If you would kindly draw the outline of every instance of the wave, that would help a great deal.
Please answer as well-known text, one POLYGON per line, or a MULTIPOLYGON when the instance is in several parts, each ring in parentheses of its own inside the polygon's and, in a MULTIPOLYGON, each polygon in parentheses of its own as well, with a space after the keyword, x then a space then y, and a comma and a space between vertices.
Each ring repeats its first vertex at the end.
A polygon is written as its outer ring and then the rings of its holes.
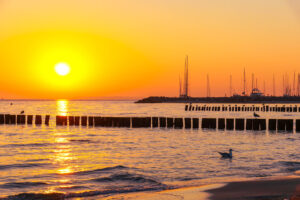
POLYGON ((4 165, 0 165, 0 170, 5 170, 15 168, 28 168, 35 167, 39 167, 44 166, 49 164, 45 163, 23 163, 21 164, 16 164, 4 165))
POLYGON ((47 185, 47 183, 41 182, 11 182, 7 183, 0 185, 0 188, 6 189, 17 188, 21 188, 34 187, 43 185, 47 185))
POLYGON ((292 138, 286 138, 286 140, 290 141, 294 141, 298 139, 292 138))
POLYGON ((157 188, 151 187, 147 187, 127 188, 115 189, 97 190, 81 192, 67 193, 23 193, 15 195, 12 195, 5 198, 0 199, 3 200, 30 200, 34 199, 53 200, 62 200, 72 198, 80 198, 96 196, 101 195, 109 195, 127 193, 135 192, 150 191, 158 191, 162 190, 171 189, 171 187, 165 186, 163 187, 157 188))
MULTIPOLYGON (((9 148, 26 147, 42 147, 51 146, 54 144, 50 143, 33 143, 21 144, 17 143, 14 143, 10 144, 0 145, 0 148, 9 148)), ((64 143, 70 143, 74 142, 79 143, 92 143, 92 141, 87 139, 69 139, 71 140, 67 140, 69 141, 64 143)))
POLYGON ((116 165, 118 166, 108 167, 103 168, 92 170, 80 171, 72 173, 72 175, 86 175, 95 173, 104 172, 116 170, 128 169, 130 168, 120 165, 116 165))
POLYGON ((62 193, 29 193, 22 193, 20 194, 9 196, 5 198, 0 198, 0 200, 34 200, 32 199, 41 200, 61 200, 65 199, 65 195, 62 193))
POLYGON ((147 178, 141 175, 132 174, 128 173, 117 173, 119 174, 114 174, 108 177, 93 179, 93 181, 100 182, 107 182, 122 181, 126 181, 138 183, 148 183, 157 185, 161 185, 163 183, 161 183, 149 178, 147 178))
POLYGON ((73 142, 86 143, 90 143, 93 141, 86 139, 70 139, 69 142, 73 142))
POLYGON ((14 144, 10 144, 2 145, 0 147, 3 148, 8 148, 15 147, 13 148, 18 147, 43 147, 51 145, 51 143, 30 143, 24 144, 12 143, 14 144))
POLYGON ((277 162, 282 166, 286 168, 284 170, 288 172, 295 172, 300 170, 300 162, 288 161, 279 161, 281 162, 277 162))

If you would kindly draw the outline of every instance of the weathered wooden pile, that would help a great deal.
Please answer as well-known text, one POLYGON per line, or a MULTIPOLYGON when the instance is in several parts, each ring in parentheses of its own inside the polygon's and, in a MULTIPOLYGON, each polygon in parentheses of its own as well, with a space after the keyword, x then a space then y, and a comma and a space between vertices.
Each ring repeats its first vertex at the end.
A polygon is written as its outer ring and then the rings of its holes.
MULTIPOLYGON (((266 130, 275 131, 285 131, 292 132, 295 128, 296 132, 300 132, 300 119, 279 119, 243 118, 200 118, 160 117, 112 117, 90 116, 55 116, 55 124, 58 126, 71 126, 94 127, 115 127, 138 128, 154 128, 197 129, 201 128, 203 129, 234 130, 241 131, 245 130, 262 131, 266 130)), ((4 114, 0 114, 0 124, 33 125, 31 124, 40 125, 44 124, 49 126, 50 115, 22 115, 4 114)))
POLYGON ((260 106, 254 105, 251 106, 247 105, 233 105, 235 106, 228 105, 216 106, 218 105, 212 106, 214 105, 198 105, 188 104, 186 105, 185 106, 185 111, 211 111, 230 112, 247 112, 251 111, 256 112, 260 111, 261 112, 300 112, 300 107, 299 107, 296 105, 292 106, 278 105, 264 105, 260 106))

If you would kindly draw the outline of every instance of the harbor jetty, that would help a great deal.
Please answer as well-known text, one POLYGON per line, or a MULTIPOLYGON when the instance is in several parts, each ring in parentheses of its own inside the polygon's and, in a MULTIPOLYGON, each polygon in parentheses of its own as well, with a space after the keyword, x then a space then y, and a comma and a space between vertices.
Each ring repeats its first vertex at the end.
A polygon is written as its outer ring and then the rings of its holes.
POLYGON ((242 96, 220 97, 184 97, 186 98, 179 97, 175 97, 155 96, 151 96, 137 101, 134 103, 240 103, 244 104, 249 103, 255 103, 259 104, 263 103, 278 104, 283 103, 281 104, 292 103, 300 103, 300 96, 254 96, 256 97, 250 96, 242 96))

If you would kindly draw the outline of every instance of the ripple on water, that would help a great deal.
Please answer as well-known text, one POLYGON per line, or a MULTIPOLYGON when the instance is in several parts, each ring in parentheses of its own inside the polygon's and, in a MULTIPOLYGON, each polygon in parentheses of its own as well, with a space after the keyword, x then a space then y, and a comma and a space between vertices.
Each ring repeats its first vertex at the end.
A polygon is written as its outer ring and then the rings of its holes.
POLYGON ((0 185, 0 188, 8 189, 19 188, 37 187, 38 186, 47 185, 47 183, 43 182, 10 182, 0 185))
POLYGON ((18 164, 14 164, 4 165, 0 165, 0 170, 5 170, 15 168, 27 168, 38 167, 42 167, 50 164, 48 163, 20 163, 18 164))

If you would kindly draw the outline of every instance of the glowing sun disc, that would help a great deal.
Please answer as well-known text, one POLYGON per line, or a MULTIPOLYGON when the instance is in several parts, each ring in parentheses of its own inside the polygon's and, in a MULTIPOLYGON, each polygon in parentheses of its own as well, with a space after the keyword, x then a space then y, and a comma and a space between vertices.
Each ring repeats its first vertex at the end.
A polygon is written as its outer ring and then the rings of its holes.
POLYGON ((55 70, 58 75, 64 76, 68 74, 69 74, 70 70, 70 68, 68 64, 64 63, 59 63, 55 65, 55 70))

